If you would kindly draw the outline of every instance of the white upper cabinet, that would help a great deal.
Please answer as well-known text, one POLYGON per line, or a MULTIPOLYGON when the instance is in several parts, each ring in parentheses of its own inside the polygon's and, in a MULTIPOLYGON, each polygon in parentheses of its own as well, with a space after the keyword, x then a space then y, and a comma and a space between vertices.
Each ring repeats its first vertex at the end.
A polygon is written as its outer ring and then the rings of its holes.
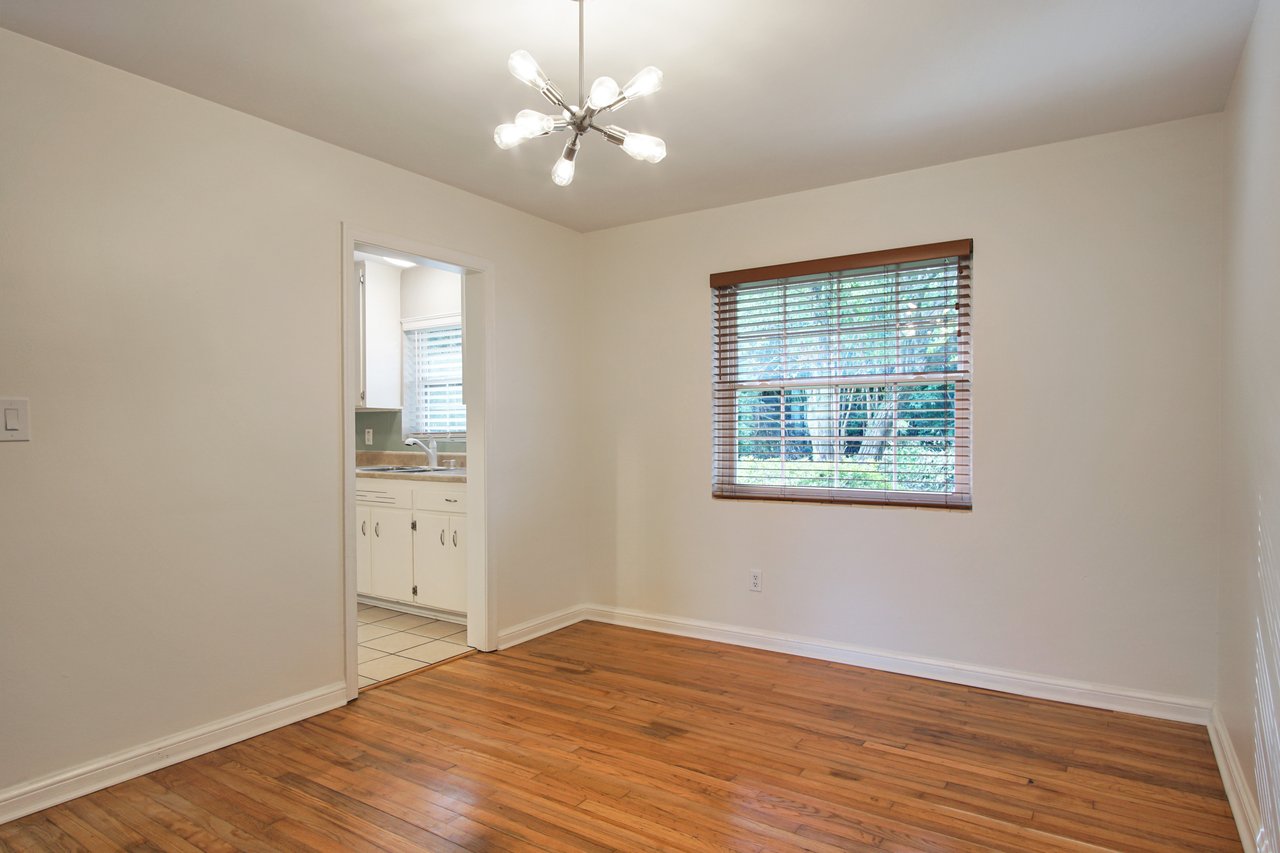
POLYGON ((357 277, 360 284, 361 319, 361 408, 378 409, 400 409, 402 405, 401 284, 400 269, 376 262, 356 261, 357 277))

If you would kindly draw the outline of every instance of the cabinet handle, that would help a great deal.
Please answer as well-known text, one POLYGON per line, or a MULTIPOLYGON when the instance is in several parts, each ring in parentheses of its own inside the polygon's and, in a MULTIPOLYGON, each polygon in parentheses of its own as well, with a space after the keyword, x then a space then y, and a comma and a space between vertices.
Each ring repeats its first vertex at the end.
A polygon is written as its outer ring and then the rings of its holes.
POLYGON ((449 498, 445 498, 445 501, 451 503, 457 503, 459 499, 449 498))
POLYGON ((440 535, 440 541, 442 546, 446 545, 445 544, 445 531, 446 530, 442 529, 440 535))
POLYGON ((457 538, 457 530, 453 530, 452 534, 452 538, 453 544, 456 547, 458 543, 457 538))
POLYGON ((374 526, 375 536, 380 537, 380 522, 376 522, 374 526))
POLYGON ((361 525, 361 530, 362 536, 367 536, 367 521, 362 520, 361 525))

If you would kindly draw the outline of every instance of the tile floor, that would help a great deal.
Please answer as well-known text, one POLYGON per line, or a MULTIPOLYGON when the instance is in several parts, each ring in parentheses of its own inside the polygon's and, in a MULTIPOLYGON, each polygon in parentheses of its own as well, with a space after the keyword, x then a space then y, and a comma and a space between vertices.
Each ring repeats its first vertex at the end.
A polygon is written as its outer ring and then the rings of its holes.
POLYGON ((396 611, 364 603, 358 603, 358 675, 361 688, 467 652, 465 626, 396 611))

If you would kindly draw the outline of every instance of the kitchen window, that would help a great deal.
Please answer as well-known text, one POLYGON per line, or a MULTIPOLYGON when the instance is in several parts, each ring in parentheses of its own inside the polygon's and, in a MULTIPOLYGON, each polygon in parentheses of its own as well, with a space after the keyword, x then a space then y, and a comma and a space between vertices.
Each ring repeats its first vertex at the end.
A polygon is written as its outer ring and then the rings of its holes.
POLYGON ((463 402, 462 345, 462 329, 460 316, 452 315, 447 317, 404 322, 404 373, 405 379, 403 420, 405 434, 442 437, 464 437, 466 432, 466 414, 463 402))
POLYGON ((973 241, 963 240, 714 274, 713 393, 713 493, 714 497, 941 507, 971 508, 970 273, 973 241))

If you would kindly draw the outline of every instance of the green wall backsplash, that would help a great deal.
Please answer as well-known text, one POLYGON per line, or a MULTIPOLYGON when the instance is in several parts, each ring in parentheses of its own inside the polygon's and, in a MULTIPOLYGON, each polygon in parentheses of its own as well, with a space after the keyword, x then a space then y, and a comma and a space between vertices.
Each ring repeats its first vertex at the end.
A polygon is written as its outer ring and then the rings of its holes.
MULTIPOLYGON (((379 451, 396 451, 417 448, 404 448, 402 437, 401 412, 355 412, 356 434, 356 451, 374 450, 379 451), (373 429, 373 444, 365 444, 365 429, 373 429)), ((438 441, 438 452, 462 453, 466 451, 466 441, 438 441)))

